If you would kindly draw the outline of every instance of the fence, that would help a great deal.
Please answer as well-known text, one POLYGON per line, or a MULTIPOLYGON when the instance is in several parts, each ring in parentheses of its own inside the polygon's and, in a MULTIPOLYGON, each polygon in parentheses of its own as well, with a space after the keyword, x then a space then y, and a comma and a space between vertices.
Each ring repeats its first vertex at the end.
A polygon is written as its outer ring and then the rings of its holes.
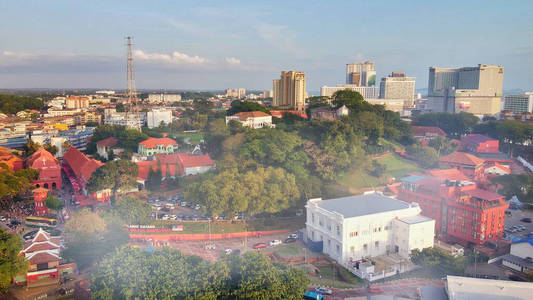
POLYGON ((290 232, 290 230, 275 230, 271 231, 259 231, 241 232, 218 234, 183 234, 179 233, 159 234, 140 234, 130 233, 129 235, 131 240, 138 241, 145 241, 149 240, 156 241, 198 241, 219 240, 236 238, 253 237, 260 237, 266 235, 271 235, 290 232))

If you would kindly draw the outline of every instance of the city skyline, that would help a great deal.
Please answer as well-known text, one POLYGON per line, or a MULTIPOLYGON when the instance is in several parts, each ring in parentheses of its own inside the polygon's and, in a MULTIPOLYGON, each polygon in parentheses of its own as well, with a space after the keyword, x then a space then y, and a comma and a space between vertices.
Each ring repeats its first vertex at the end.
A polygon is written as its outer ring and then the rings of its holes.
POLYGON ((302 71, 306 74, 308 91, 318 91, 322 85, 334 86, 345 82, 345 67, 347 63, 371 61, 376 64, 377 81, 396 70, 416 78, 416 89, 427 88, 429 66, 454 67, 492 64, 505 66, 504 89, 530 90, 533 45, 532 30, 528 24, 527 11, 532 11, 533 3, 513 1, 504 6, 480 1, 436 3, 417 1, 408 4, 385 1, 379 3, 311 2, 307 1, 254 3, 239 1, 222 4, 213 1, 191 4, 179 4, 163 1, 151 6, 134 0, 126 6, 117 2, 72 3, 67 1, 41 2, 27 1, 23 3, 0 3, 0 88, 102 88, 123 89, 126 85, 125 75, 126 59, 125 36, 133 35, 137 89, 220 89, 241 87, 253 90, 267 90, 282 70, 302 71), (28 21, 18 22, 22 16, 28 21))

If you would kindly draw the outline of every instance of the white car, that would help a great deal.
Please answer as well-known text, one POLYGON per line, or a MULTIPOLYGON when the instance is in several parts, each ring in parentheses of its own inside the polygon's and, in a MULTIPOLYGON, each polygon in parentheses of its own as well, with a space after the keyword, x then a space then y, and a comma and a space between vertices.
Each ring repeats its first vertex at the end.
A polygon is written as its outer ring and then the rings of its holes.
POLYGON ((229 249, 225 249, 224 252, 227 256, 228 255, 232 253, 232 249, 228 248, 229 249))
POLYGON ((315 290, 318 293, 328 295, 332 295, 332 290, 328 289, 325 287, 324 287, 318 286, 320 287, 316 287, 315 290))
POLYGON ((282 243, 282 241, 280 240, 273 240, 269 243, 270 245, 271 246, 281 245, 282 243))
POLYGON ((297 233, 293 233, 289 235, 288 238, 298 239, 298 237, 297 233))
POLYGON ((5 222, 8 220, 3 216, 0 216, 0 221, 5 222))
POLYGON ((164 217, 161 218, 161 220, 169 220, 169 215, 166 214, 162 216, 164 217))

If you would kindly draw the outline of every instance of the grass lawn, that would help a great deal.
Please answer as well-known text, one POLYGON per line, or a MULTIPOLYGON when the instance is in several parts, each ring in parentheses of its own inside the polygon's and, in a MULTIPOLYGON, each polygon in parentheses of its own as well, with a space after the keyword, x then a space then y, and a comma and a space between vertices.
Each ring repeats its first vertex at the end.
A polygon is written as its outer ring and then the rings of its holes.
POLYGON ((204 138, 204 134, 202 133, 186 133, 180 132, 182 133, 177 133, 173 134, 176 138, 180 138, 180 139, 184 140, 188 138, 190 143, 194 145, 200 144, 201 140, 205 139, 204 138))
POLYGON ((363 286, 364 282, 360 279, 343 268, 340 269, 344 276, 349 282, 343 281, 336 271, 332 266, 325 266, 321 267, 317 267, 320 272, 320 277, 316 276, 309 276, 310 280, 313 285, 318 285, 331 287, 336 288, 355 288, 363 286))
POLYGON ((276 253, 280 256, 285 258, 298 257, 308 257, 306 258, 317 257, 324 255, 322 254, 313 252, 306 248, 306 246, 299 242, 294 242, 296 243, 284 244, 283 244, 274 248, 276 253))
POLYGON ((396 178, 400 178, 409 173, 422 170, 415 164, 405 160, 393 154, 390 154, 376 159, 387 167, 385 174, 380 178, 375 177, 367 173, 364 166, 360 168, 349 170, 339 182, 342 185, 356 191, 360 189, 376 187, 386 184, 388 179, 392 177, 396 178))

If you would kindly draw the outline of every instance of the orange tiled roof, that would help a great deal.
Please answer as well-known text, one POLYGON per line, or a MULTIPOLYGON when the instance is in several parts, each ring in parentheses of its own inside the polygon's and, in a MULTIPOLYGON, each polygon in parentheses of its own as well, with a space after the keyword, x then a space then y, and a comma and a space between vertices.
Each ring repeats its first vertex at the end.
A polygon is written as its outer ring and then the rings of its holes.
POLYGON ((65 153, 63 157, 63 161, 67 163, 77 177, 83 179, 86 183, 94 171, 98 168, 104 165, 104 163, 88 157, 77 149, 75 147, 71 146, 65 153))
POLYGON ((454 168, 450 168, 452 169, 445 169, 441 170, 439 169, 435 169, 427 171, 428 174, 435 177, 451 180, 468 181, 471 179, 465 175, 460 171, 454 168))
POLYGON ((471 165, 476 166, 484 163, 484 160, 477 157, 473 155, 463 152, 455 152, 450 154, 439 159, 439 162, 444 163, 460 164, 465 165, 471 165))
POLYGON ((159 145, 162 145, 166 147, 166 146, 171 145, 178 145, 176 141, 170 138, 148 138, 148 139, 139 143, 139 144, 144 146, 144 147, 149 149, 152 148, 156 148, 158 144, 159 145))
POLYGON ((0 163, 4 163, 8 166, 9 170, 14 171, 17 166, 21 167, 22 165, 22 159, 8 152, 8 148, 0 147, 0 163))
POLYGON ((26 166, 29 167, 36 169, 41 169, 41 168, 46 166, 50 167, 51 166, 58 165, 59 163, 58 159, 56 158, 49 152, 42 147, 41 147, 28 158, 26 160, 26 166))
POLYGON ((245 121, 249 118, 264 117, 272 116, 262 111, 250 111, 248 112, 240 112, 232 116, 238 117, 241 121, 245 121))
POLYGON ((108 138, 101 140, 97 142, 97 145, 103 147, 112 147, 116 145, 118 141, 116 138, 112 137, 108 137, 108 138))
POLYGON ((412 129, 414 136, 425 136, 429 134, 435 135, 446 136, 446 134, 441 128, 433 126, 412 126, 412 129))

